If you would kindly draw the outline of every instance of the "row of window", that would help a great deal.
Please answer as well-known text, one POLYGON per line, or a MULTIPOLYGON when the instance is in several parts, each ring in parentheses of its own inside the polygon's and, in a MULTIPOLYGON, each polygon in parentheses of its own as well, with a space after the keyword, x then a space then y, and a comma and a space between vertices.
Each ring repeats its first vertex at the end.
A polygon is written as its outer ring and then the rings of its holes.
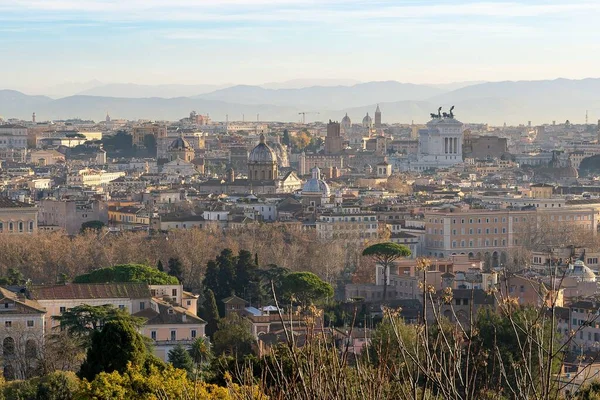
POLYGON ((27 223, 20 221, 16 223, 12 222, 5 223, 7 222, 0 222, 0 233, 5 231, 10 232, 15 232, 15 227, 18 232, 24 232, 28 228, 27 232, 33 232, 34 228, 34 222, 30 221, 27 223))
MULTIPOLYGON (((33 327, 35 326, 34 321, 35 320, 27 320, 26 322, 26 326, 29 328, 33 327)), ((5 328, 11 328, 12 326, 12 322, 11 320, 7 320, 6 322, 5 320, 5 328)))
MULTIPOLYGON (((492 218, 494 219, 488 218, 483 219, 481 218, 469 218, 467 222, 471 224, 476 223, 482 223, 484 220, 486 224, 493 220, 494 223, 498 223, 500 221, 504 223, 506 222, 506 217, 502 217, 500 220, 498 217, 492 218)), ((452 224, 457 224, 459 220, 462 225, 466 223, 466 218, 459 219, 461 220, 456 219, 452 219, 452 224)), ((445 221, 442 219, 434 219, 430 218, 429 221, 431 223, 442 223, 445 221)), ((519 222, 519 217, 512 217, 513 222, 519 222)), ((522 216, 522 222, 527 222, 527 218, 522 216)))
MULTIPOLYGON (((477 239, 476 247, 486 247, 502 245, 500 246, 506 246, 506 239, 492 239, 494 240, 486 239, 485 240, 481 239, 477 239)), ((467 241, 463 240, 459 242, 455 241, 452 241, 452 248, 470 248, 475 247, 475 243, 473 239, 468 241, 468 247, 466 242, 467 241)), ((444 242, 436 240, 428 240, 428 245, 432 247, 444 247, 444 242)))
POLYGON ((349 217, 345 216, 347 217, 324 217, 322 220, 329 222, 341 221, 348 222, 361 222, 361 217, 363 221, 376 221, 376 217, 375 216, 359 217, 349 217))
MULTIPOLYGON (((170 333, 170 340, 172 341, 176 341, 177 339, 177 331, 175 330, 171 330, 170 333)), ((193 329, 190 331, 190 335, 192 339, 195 339, 197 336, 197 330, 193 329)), ((153 340, 157 340, 157 331, 151 331, 151 339, 153 340)))
MULTIPOLYGON (((489 240, 487 239, 482 241, 482 239, 477 239, 477 241, 478 247, 482 247, 482 242, 484 247, 494 246, 498 246, 498 243, 501 243, 502 246, 506 246, 506 239, 502 239, 500 242, 498 239, 489 240)), ((459 247, 457 241, 452 241, 452 248, 462 247, 462 248, 466 247, 465 244, 466 244, 465 240, 462 240, 459 247)), ((468 247, 473 247, 474 243, 473 240, 468 241, 470 242, 468 247)))

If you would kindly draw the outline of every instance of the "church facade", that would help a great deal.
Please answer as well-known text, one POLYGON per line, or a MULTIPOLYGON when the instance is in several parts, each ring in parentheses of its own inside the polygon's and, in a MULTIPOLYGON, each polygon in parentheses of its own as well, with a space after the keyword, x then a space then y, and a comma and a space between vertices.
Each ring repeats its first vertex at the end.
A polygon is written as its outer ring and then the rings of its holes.
POLYGON ((286 193, 297 191, 302 188, 302 179, 301 181, 293 170, 288 172, 280 178, 279 173, 278 159, 276 154, 266 143, 265 136, 261 133, 258 145, 249 153, 247 166, 248 168, 248 178, 237 178, 234 169, 229 167, 225 179, 210 179, 199 184, 199 191, 202 193, 235 193, 239 194, 246 193, 263 194, 286 193))

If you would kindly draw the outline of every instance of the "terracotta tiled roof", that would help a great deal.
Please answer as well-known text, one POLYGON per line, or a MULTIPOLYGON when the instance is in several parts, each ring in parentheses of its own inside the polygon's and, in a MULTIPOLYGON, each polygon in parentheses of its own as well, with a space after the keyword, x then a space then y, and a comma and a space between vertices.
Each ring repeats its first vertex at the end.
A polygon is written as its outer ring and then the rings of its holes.
POLYGON ((148 285, 144 283, 121 283, 81 284, 72 283, 63 285, 39 285, 31 287, 31 297, 36 300, 65 299, 91 299, 114 298, 150 298, 151 296, 148 285))
POLYGON ((13 308, 4 308, 4 305, 0 306, 2 310, 1 315, 18 314, 35 314, 46 313, 46 311, 37 301, 28 299, 23 296, 4 288, 0 288, 0 304, 10 303, 14 302, 17 306, 13 308))
POLYGON ((137 317, 147 318, 146 325, 160 325, 164 324, 168 325, 175 324, 202 324, 207 322, 180 306, 174 306, 166 302, 154 298, 153 301, 157 305, 157 310, 151 308, 147 308, 134 314, 137 317))
POLYGON ((0 208, 29 208, 33 207, 33 205, 10 199, 6 197, 0 196, 0 208))

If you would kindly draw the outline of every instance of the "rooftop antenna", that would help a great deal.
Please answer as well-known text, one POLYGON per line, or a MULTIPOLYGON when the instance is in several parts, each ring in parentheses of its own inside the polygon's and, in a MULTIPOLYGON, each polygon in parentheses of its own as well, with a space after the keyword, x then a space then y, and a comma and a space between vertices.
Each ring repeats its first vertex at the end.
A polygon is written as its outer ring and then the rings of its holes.
POLYGON ((587 126, 588 124, 588 110, 586 110, 585 123, 587 126))

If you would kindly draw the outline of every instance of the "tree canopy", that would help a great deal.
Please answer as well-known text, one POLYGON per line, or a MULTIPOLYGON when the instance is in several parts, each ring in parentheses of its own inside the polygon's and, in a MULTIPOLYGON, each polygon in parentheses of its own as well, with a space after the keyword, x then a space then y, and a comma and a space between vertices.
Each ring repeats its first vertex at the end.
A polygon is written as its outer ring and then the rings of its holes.
POLYGON ((313 303, 314 302, 329 297, 333 297, 333 287, 328 283, 323 281, 316 275, 310 272, 295 272, 286 275, 283 279, 281 289, 284 297, 291 301, 295 300, 303 304, 313 303))
POLYGON ((176 368, 185 370, 189 374, 193 373, 194 364, 191 356, 184 346, 178 343, 175 347, 168 352, 168 361, 176 368))
POLYGON ((221 316, 225 314, 220 301, 234 294, 248 300, 252 303, 259 303, 266 298, 262 283, 262 272, 256 263, 256 258, 249 251, 241 250, 237 256, 229 249, 224 249, 215 259, 208 262, 206 271, 203 282, 204 290, 213 290, 221 316))
POLYGON ((52 318, 59 321, 61 328, 65 330, 71 335, 75 337, 83 338, 87 337, 94 332, 100 330, 107 322, 112 321, 123 320, 137 328, 141 327, 143 323, 143 319, 134 317, 129 314, 125 310, 121 310, 109 304, 100 306, 95 306, 85 304, 68 309, 59 315, 52 318))
POLYGON ((389 242, 384 243, 379 243, 366 247, 363 251, 362 255, 372 257, 378 262, 384 263, 393 261, 401 257, 407 257, 411 255, 411 251, 405 246, 395 243, 389 242))
POLYGON ((98 283, 119 282, 146 283, 154 285, 160 285, 179 284, 178 279, 154 268, 140 264, 124 264, 95 270, 89 273, 77 276, 73 281, 75 283, 98 283))
POLYGON ((92 337, 91 345, 87 352, 86 359, 82 365, 80 371, 80 376, 89 380, 93 380, 98 373, 105 372, 111 372, 115 371, 122 373, 126 371, 129 363, 135 366, 139 366, 143 364, 147 358, 148 351, 145 340, 137 330, 135 326, 124 320, 121 319, 107 322, 101 330, 93 332, 92 337))
POLYGON ((94 221, 89 221, 82 223, 80 230, 81 232, 85 232, 86 230, 99 231, 103 229, 105 225, 102 221, 96 220, 92 220, 94 221))
POLYGON ((223 354, 233 356, 239 359, 246 355, 252 354, 256 341, 251 331, 251 325, 249 321, 235 313, 233 313, 219 321, 218 330, 213 337, 213 348, 216 355, 223 354))
POLYGON ((367 247, 363 250, 362 255, 367 256, 374 260, 377 263, 382 264, 384 276, 383 279, 384 283, 383 288, 383 299, 385 302, 387 295, 387 285, 389 272, 392 262, 401 257, 407 257, 411 255, 410 249, 403 245, 386 241, 385 243, 378 243, 367 247))

